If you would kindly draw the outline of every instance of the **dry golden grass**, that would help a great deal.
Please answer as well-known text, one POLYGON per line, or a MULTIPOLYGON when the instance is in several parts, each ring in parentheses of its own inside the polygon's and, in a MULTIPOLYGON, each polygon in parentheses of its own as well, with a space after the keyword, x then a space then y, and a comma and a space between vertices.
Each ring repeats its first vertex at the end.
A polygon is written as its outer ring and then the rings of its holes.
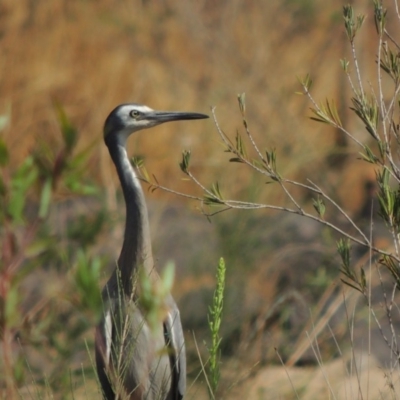
POLYGON ((350 357, 338 359, 321 367, 305 367, 301 368, 291 367, 286 369, 281 367, 267 367, 254 377, 249 379, 243 386, 239 392, 247 399, 266 399, 271 400, 300 398, 309 400, 340 399, 353 399, 362 398, 377 399, 381 398, 386 399, 392 398, 392 392, 388 384, 389 380, 385 378, 384 372, 377 361, 372 357, 368 358, 367 354, 357 354, 358 371, 353 370, 349 373, 351 361, 350 357))
MULTIPOLYGON (((18 165, 39 138, 55 144, 60 140, 52 104, 54 100, 60 102, 80 132, 80 147, 95 142, 91 164, 93 173, 107 186, 111 186, 109 159, 101 139, 102 124, 107 113, 118 103, 129 101, 144 103, 156 108, 207 111, 209 106, 217 106, 217 114, 223 129, 233 133, 241 126, 235 99, 237 93, 247 92, 248 117, 253 134, 262 145, 278 148, 279 170, 292 176, 306 176, 310 165, 323 165, 335 141, 334 132, 305 120, 308 104, 306 99, 293 94, 299 87, 296 77, 311 71, 314 78, 316 98, 336 95, 342 100, 346 97, 338 60, 349 54, 337 4, 333 1, 321 3, 282 3, 233 1, 229 2, 184 2, 100 1, 96 2, 59 0, 51 2, 18 1, 4 0, 2 4, 2 35, 0 43, 3 55, 0 67, 0 113, 11 112, 11 122, 4 135, 11 146, 14 165, 18 165)), ((213 124, 209 124, 172 125, 159 128, 158 132, 144 133, 132 139, 132 149, 146 156, 148 168, 164 182, 180 188, 183 184, 174 176, 179 174, 176 165, 183 147, 194 150, 193 164, 200 176, 223 176, 233 194, 250 184, 249 179, 239 167, 234 179, 221 168, 225 160, 221 155, 213 124)), ((268 198, 277 197, 270 191, 262 195, 268 198)), ((367 62, 374 54, 365 54, 367 62)))

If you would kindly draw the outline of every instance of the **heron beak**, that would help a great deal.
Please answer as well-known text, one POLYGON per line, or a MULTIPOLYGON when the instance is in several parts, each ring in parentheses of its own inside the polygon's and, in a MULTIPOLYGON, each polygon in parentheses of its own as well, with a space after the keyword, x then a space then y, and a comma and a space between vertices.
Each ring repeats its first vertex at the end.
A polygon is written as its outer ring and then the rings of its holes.
POLYGON ((199 113, 187 112, 167 112, 155 111, 145 117, 148 119, 160 123, 171 121, 182 120, 205 119, 210 117, 209 116, 204 114, 199 113))

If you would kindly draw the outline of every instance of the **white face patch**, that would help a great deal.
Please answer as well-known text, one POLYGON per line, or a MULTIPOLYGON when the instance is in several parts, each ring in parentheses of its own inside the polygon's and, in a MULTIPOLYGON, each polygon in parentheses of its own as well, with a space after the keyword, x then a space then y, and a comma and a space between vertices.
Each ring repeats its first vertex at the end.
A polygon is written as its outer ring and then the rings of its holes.
POLYGON ((137 111, 145 115, 154 111, 154 110, 144 105, 132 104, 123 104, 113 110, 107 119, 104 129, 105 137, 109 134, 117 134, 120 142, 125 143, 130 134, 136 131, 154 126, 156 121, 152 120, 147 120, 145 116, 143 117, 135 118, 134 112, 137 111))
POLYGON ((127 128, 131 128, 134 130, 142 129, 146 127, 148 123, 147 123, 146 119, 141 120, 137 120, 130 114, 135 110, 141 113, 148 113, 154 111, 150 108, 144 105, 123 105, 117 110, 116 117, 119 118, 123 126, 127 128))
POLYGON ((142 113, 146 113, 154 111, 154 110, 144 105, 134 105, 128 104, 120 107, 117 112, 117 116, 121 118, 123 121, 128 116, 131 120, 130 113, 135 110, 136 110, 142 113))

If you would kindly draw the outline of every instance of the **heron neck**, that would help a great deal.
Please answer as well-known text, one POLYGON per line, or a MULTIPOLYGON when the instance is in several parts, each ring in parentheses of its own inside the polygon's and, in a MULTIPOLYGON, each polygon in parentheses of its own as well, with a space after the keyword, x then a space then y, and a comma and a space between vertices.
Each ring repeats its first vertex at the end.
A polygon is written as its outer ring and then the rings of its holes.
POLYGON ((118 283, 118 271, 125 293, 129 296, 132 292, 133 284, 135 279, 134 275, 138 268, 143 267, 150 273, 153 267, 147 208, 140 182, 129 160, 126 149, 125 144, 115 141, 113 146, 109 146, 110 154, 114 162, 122 186, 126 207, 126 221, 123 245, 118 261, 117 267, 113 275, 114 283, 118 283))

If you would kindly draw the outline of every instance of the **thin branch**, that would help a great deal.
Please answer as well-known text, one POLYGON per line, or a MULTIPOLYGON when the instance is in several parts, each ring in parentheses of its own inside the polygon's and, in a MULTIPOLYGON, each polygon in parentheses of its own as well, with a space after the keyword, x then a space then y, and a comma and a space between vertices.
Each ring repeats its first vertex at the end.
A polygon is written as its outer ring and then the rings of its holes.
POLYGON ((397 16, 400 22, 400 14, 398 5, 398 1, 396 0, 394 0, 396 12, 397 16))
POLYGON ((395 228, 392 224, 391 226, 391 232, 393 239, 393 241, 395 249, 396 256, 399 257, 398 242, 398 235, 396 233, 395 228))
POLYGON ((259 157, 262 161, 266 161, 265 160, 262 154, 254 140, 254 139, 251 134, 248 128, 247 124, 246 122, 245 128, 247 135, 252 145, 259 157))
POLYGON ((315 186, 321 196, 330 202, 347 220, 358 232, 363 238, 368 245, 371 243, 366 236, 361 230, 358 226, 346 212, 329 196, 318 186, 310 180, 309 181, 310 183, 315 186))
POLYGON ((355 45, 354 47, 354 42, 352 39, 351 44, 351 50, 355 67, 356 72, 357 76, 358 83, 360 90, 361 97, 364 98, 365 95, 364 90, 362 83, 360 68, 359 69, 358 60, 356 54, 355 45))
POLYGON ((348 71, 346 71, 346 75, 348 79, 350 86, 355 97, 356 96, 358 95, 358 94, 355 87, 353 83, 353 81, 348 71))
POLYGON ((383 93, 382 82, 381 60, 382 44, 382 35, 380 34, 379 36, 377 58, 378 56, 377 63, 377 77, 378 81, 379 101, 379 107, 382 120, 382 124, 385 143, 388 143, 388 138, 387 134, 386 125, 384 122, 385 110, 385 106, 383 93))
MULTIPOLYGON (((216 128, 219 135, 228 149, 240 159, 245 164, 261 174, 265 175, 269 177, 273 177, 274 175, 268 171, 263 169, 259 168, 241 155, 235 148, 232 143, 222 130, 220 126, 216 117, 215 110, 214 106, 211 110, 216 128)), ((261 153, 259 152, 258 148, 256 148, 259 156, 262 162, 266 164, 266 160, 263 157, 261 153)))

